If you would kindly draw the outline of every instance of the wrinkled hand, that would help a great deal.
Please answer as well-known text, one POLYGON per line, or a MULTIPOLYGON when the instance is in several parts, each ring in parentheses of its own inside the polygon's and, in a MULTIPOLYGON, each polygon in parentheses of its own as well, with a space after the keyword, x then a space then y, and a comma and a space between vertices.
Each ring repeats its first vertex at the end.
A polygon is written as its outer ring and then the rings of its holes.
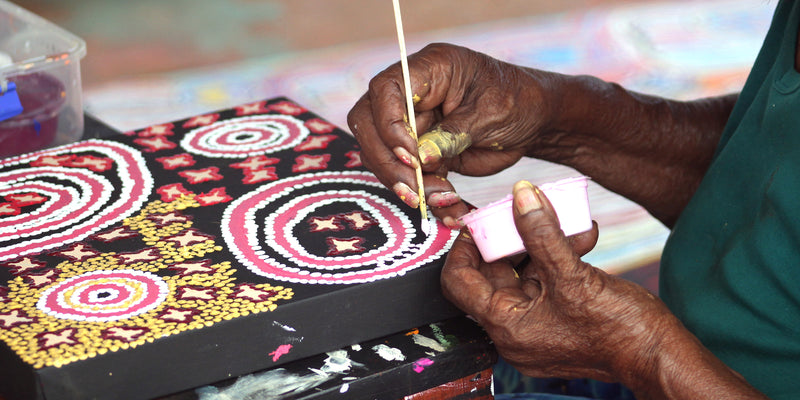
POLYGON ((468 237, 462 234, 455 242, 447 259, 441 278, 445 295, 462 310, 476 318, 494 341, 500 355, 524 374, 537 377, 590 378, 608 381, 620 381, 626 374, 651 368, 650 354, 661 339, 660 335, 679 324, 663 303, 641 287, 610 275, 581 261, 580 257, 595 246, 597 238, 597 226, 588 232, 566 238, 560 229, 554 211, 542 192, 525 181, 514 186, 514 212, 516 224, 531 260, 517 274, 510 261, 483 262, 477 249, 468 237))
POLYGON ((472 145, 460 155, 444 159, 430 154, 419 154, 407 121, 402 75, 399 64, 393 65, 373 78, 366 93, 348 114, 350 129, 361 145, 363 162, 382 182, 412 207, 418 206, 417 187, 413 168, 421 161, 425 172, 426 198, 434 213, 447 223, 467 212, 467 208, 446 178, 448 170, 471 176, 483 176, 493 174, 514 164, 526 153, 533 142, 533 135, 548 123, 544 117, 551 114, 544 109, 550 104, 543 96, 547 75, 538 76, 539 72, 504 63, 483 54, 452 45, 438 44, 429 46, 409 57, 410 81, 416 100, 415 109, 419 136, 433 128, 456 134, 467 133, 472 145))

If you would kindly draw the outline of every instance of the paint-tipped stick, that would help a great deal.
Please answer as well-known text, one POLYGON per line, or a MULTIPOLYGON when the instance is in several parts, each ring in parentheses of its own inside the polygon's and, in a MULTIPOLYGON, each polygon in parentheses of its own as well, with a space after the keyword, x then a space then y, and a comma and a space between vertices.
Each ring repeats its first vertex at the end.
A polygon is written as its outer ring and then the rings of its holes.
MULTIPOLYGON (((408 65, 407 56, 402 24, 402 20, 399 3, 399 0, 393 0, 394 14, 400 52, 401 65, 403 77, 408 118, 412 136, 416 142, 418 141, 413 101, 413 94, 411 90, 410 75, 408 65)), ((425 235, 430 235, 430 226, 427 214, 427 207, 421 165, 418 165, 415 171, 418 189, 419 203, 419 207, 421 215, 421 228, 425 235)))

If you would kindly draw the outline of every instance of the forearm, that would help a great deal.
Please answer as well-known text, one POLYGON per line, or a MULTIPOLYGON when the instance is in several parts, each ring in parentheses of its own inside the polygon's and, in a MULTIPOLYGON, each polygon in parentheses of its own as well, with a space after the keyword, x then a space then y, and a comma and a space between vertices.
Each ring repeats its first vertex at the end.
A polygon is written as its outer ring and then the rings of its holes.
POLYGON ((622 383, 633 390, 639 399, 685 399, 689 400, 718 399, 766 399, 766 397, 747 383, 743 377, 729 368, 700 343, 693 335, 680 326, 666 335, 653 346, 640 355, 639 359, 644 361, 638 368, 632 369, 626 365, 618 366, 622 370, 634 373, 620 376, 622 383))
POLYGON ((601 185, 642 205, 652 214, 668 226, 672 225, 693 194, 706 171, 737 96, 730 95, 683 102, 645 95, 625 90, 621 86, 586 76, 570 76, 556 75, 550 83, 556 98, 552 99, 551 112, 555 117, 548 125, 548 130, 529 152, 530 156, 568 165, 591 177, 601 185))

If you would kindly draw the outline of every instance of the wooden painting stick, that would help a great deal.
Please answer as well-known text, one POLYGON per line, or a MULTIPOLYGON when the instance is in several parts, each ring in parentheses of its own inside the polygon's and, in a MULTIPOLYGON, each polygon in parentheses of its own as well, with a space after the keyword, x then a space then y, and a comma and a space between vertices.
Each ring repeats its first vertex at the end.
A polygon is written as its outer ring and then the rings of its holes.
MULTIPOLYGON (((405 41, 403 31, 399 0, 393 0, 394 15, 400 52, 401 65, 403 77, 408 117, 408 121, 411 129, 411 134, 417 144, 417 129, 416 125, 413 101, 413 94, 411 90, 410 75, 408 65, 405 41)), ((427 210, 421 165, 418 165, 415 170, 418 188, 419 204, 421 215, 421 228, 427 236, 430 232, 430 227, 427 214, 427 210)))

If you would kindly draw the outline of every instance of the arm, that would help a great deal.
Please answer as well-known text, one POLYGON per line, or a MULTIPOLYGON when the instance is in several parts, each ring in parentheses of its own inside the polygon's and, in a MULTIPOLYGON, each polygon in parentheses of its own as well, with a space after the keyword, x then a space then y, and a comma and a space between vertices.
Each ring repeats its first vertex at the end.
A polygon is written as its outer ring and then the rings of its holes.
POLYGON ((446 261, 441 278, 444 293, 453 303, 472 316, 487 330, 501 356, 524 374, 537 377, 586 378, 622 382, 641 399, 765 399, 762 395, 712 354, 672 315, 661 301, 641 287, 606 273, 581 261, 580 256, 590 250, 597 241, 597 229, 565 239, 549 203, 539 190, 522 181, 514 187, 514 212, 516 224, 531 260, 517 273, 509 261, 503 260, 488 264, 482 262, 477 249, 468 237, 462 235, 456 240, 446 261))
POLYGON ((559 99, 552 128, 538 135, 539 141, 528 151, 530 156, 571 166, 591 177, 601 185, 638 203, 668 226, 672 225, 695 191, 707 169, 722 132, 738 95, 729 95, 690 101, 674 101, 628 91, 618 85, 587 76, 558 76, 557 83, 559 99))
POLYGON ((706 169, 736 96, 731 96, 688 102, 671 101, 626 91, 617 85, 586 76, 568 76, 515 66, 457 46, 439 44, 429 46, 409 58, 412 86, 419 100, 415 105, 418 129, 423 133, 435 128, 456 134, 467 133, 472 144, 460 154, 419 154, 416 144, 407 133, 400 68, 395 64, 371 80, 369 90, 349 113, 348 120, 351 129, 363 148, 362 159, 383 183, 405 197, 410 206, 416 206, 413 194, 416 188, 413 166, 421 161, 426 172, 425 185, 434 213, 446 221, 464 214, 468 209, 454 194, 455 190, 445 178, 448 171, 474 176, 493 174, 516 163, 523 156, 537 157, 571 166, 590 176, 599 183, 640 203, 666 224, 671 225, 690 197, 706 169), (431 201, 431 195, 448 193, 447 202, 431 201))

